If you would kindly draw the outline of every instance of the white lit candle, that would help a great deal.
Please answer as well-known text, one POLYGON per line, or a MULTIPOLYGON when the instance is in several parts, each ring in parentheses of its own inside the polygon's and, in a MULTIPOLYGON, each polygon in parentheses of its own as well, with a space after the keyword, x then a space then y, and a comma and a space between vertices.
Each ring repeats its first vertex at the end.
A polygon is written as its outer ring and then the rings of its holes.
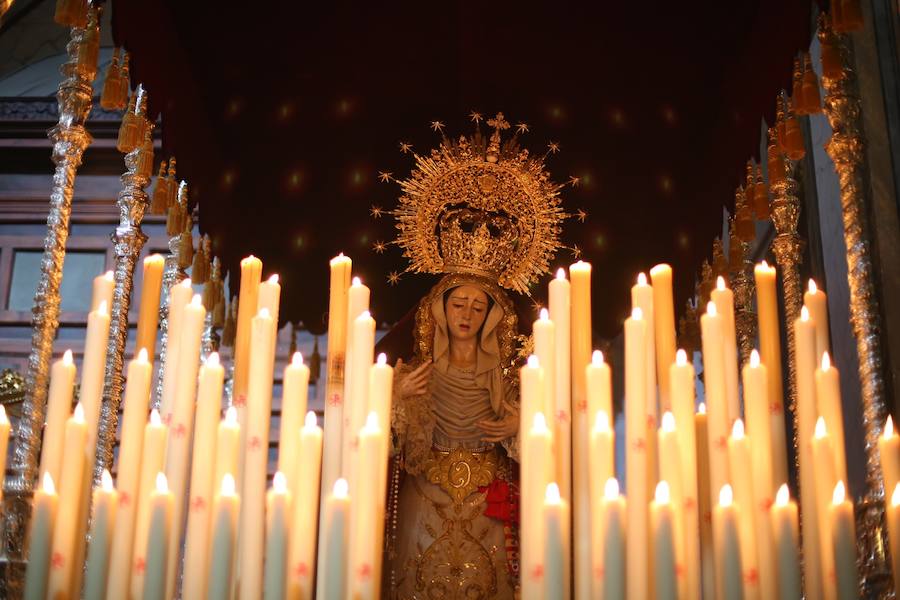
POLYGON ((26 572, 24 596, 25 600, 45 600, 47 585, 47 575, 51 562, 51 548, 54 526, 58 504, 58 498, 52 478, 49 472, 45 472, 42 479, 42 485, 35 490, 32 503, 32 511, 28 536, 28 559, 26 572))
MULTIPOLYGON (((647 481, 646 488, 648 495, 655 489, 658 479, 658 454, 657 450, 658 406, 656 376, 656 361, 653 292, 652 287, 648 284, 646 274, 642 272, 638 276, 636 285, 632 286, 631 291, 632 307, 640 309, 645 326, 645 336, 644 347, 646 363, 643 370, 646 381, 644 388, 644 392, 647 405, 646 413, 647 417, 646 427, 647 463, 646 473, 647 481)), ((627 479, 626 486, 630 486, 631 479, 627 479)))
MULTIPOLYGON (((596 507, 601 504, 604 492, 602 485, 615 475, 614 464, 614 433, 610 425, 608 414, 601 410, 596 412, 596 418, 594 426, 591 432, 591 439, 589 460, 590 466, 590 505, 596 507)), ((594 566, 592 578, 592 597, 599 597, 602 593, 602 579, 598 577, 598 568, 602 569, 602 563, 604 539, 604 527, 601 514, 594 510, 591 515, 591 548, 592 562, 594 566)))
POLYGON ((554 417, 556 413, 553 394, 555 389, 555 326, 549 317, 549 311, 545 308, 541 308, 539 318, 533 322, 534 353, 537 357, 544 371, 543 384, 544 390, 542 395, 543 403, 541 410, 547 417, 554 417))
POLYGON ((169 538, 178 537, 172 529, 172 517, 174 498, 168 487, 164 472, 157 473, 155 488, 149 498, 149 526, 146 551, 146 573, 144 578, 142 600, 161 600, 166 597, 166 588, 167 572, 169 560, 168 555, 170 545, 169 538))
POLYGON ((351 387, 344 406, 344 447, 342 453, 344 461, 343 473, 348 479, 351 489, 356 489, 355 470, 359 460, 358 455, 359 446, 357 438, 359 431, 364 425, 369 409, 368 397, 370 372, 374 359, 374 346, 376 323, 368 311, 364 311, 353 321, 353 336, 347 351, 352 355, 351 370, 351 387))
POLYGON ((724 317, 718 313, 718 307, 713 301, 707 304, 707 313, 701 316, 704 375, 704 386, 706 398, 706 407, 708 414, 708 447, 710 478, 710 493, 716 495, 710 499, 711 505, 716 503, 718 493, 729 480, 727 449, 727 440, 730 429, 729 411, 727 399, 724 357, 724 317))
POLYGON ((291 495, 288 489, 288 483, 283 473, 279 472, 275 473, 272 486, 267 495, 266 520, 266 539, 264 585, 264 599, 269 600, 279 600, 285 597, 285 568, 287 557, 288 541, 290 537, 289 522, 291 495))
MULTIPOLYGON (((346 347, 344 369, 344 374, 342 428, 340 435, 342 442, 340 476, 347 478, 351 489, 355 489, 349 469, 353 460, 349 455, 352 443, 367 413, 365 404, 357 411, 353 397, 354 384, 353 379, 357 372, 353 365, 355 358, 355 322, 364 313, 368 313, 370 296, 370 289, 362 283, 360 277, 353 277, 352 283, 347 290, 346 337, 346 347), (361 416, 353 414, 361 411, 361 416), (356 427, 351 427, 351 419, 356 427)), ((367 369, 363 372, 368 373, 367 369)))
POLYGON ((44 429, 41 451, 40 473, 49 473, 54 481, 60 482, 65 422, 71 412, 76 371, 71 350, 66 350, 62 358, 54 363, 51 369, 47 408, 46 425, 44 429))
POLYGON ((738 509, 733 503, 733 494, 731 486, 727 484, 722 487, 719 496, 719 501, 713 512, 713 521, 714 543, 716 562, 716 574, 717 598, 726 598, 731 600, 743 598, 742 577, 742 566, 738 518, 738 509))
POLYGON ((802 597, 799 554, 799 534, 798 511, 796 503, 790 497, 787 484, 782 484, 778 491, 771 513, 772 528, 775 541, 775 550, 777 561, 778 596, 784 600, 798 600, 802 597))
POLYGON ((604 495, 599 511, 604 538, 602 555, 594 557, 594 582, 596 593, 591 597, 598 597, 610 600, 625 600, 625 534, 626 502, 624 497, 620 495, 618 483, 615 478, 609 478, 605 484, 604 495))
MULTIPOLYGON (((671 556, 664 558, 672 561, 673 572, 671 581, 673 586, 671 591, 657 588, 657 596, 671 594, 683 598, 687 597, 687 579, 685 575, 684 494, 683 468, 675 419, 671 412, 664 412, 661 422, 661 426, 658 431, 658 445, 660 472, 660 485, 665 482, 665 508, 669 523, 657 525, 670 529, 666 534, 670 539, 670 548, 671 556)), ((651 526, 652 537, 658 543, 660 533, 655 526, 651 526)), ((659 484, 656 489, 656 502, 660 502, 659 496, 661 489, 659 484)), ((653 516, 652 511, 653 501, 651 501, 651 519, 653 516)), ((661 549, 657 547, 657 559, 661 549)), ((660 573, 656 573, 657 581, 659 581, 660 573)), ((661 566, 656 564, 657 570, 661 566)))
POLYGON ((302 425, 302 419, 306 413, 307 407, 309 380, 309 369, 303 362, 302 355, 298 352, 294 352, 291 361, 285 368, 283 378, 278 459, 278 470, 286 475, 292 488, 296 491, 296 484, 294 477, 298 455, 297 448, 299 437, 298 433, 302 425))
POLYGON ((626 481, 628 501, 626 560, 628 589, 628 598, 645 598, 649 591, 649 541, 647 511, 649 499, 647 487, 648 453, 648 422, 646 392, 647 378, 645 372, 648 363, 646 349, 647 336, 641 308, 634 308, 631 317, 626 319, 624 327, 625 343, 625 407, 626 429, 626 481))
POLYGON ((827 301, 827 295, 818 289, 814 280, 810 279, 808 283, 808 290, 804 293, 803 300, 803 305, 807 307, 810 313, 810 317, 815 326, 816 334, 816 351, 815 353, 816 361, 819 362, 823 354, 829 351, 830 346, 827 301))
POLYGON ((351 503, 346 479, 340 478, 334 484, 332 493, 327 498, 324 507, 322 546, 321 558, 319 562, 317 582, 317 587, 322 590, 316 597, 341 599, 345 597, 346 582, 347 532, 350 508, 351 503))
MULTIPOLYGON (((834 487, 837 482, 835 452, 832 439, 827 429, 823 418, 819 417, 816 423, 814 436, 812 440, 812 451, 813 477, 815 481, 815 507, 817 519, 817 537, 822 549, 819 556, 821 573, 827 576, 835 571, 834 555, 829 551, 831 547, 833 534, 829 514, 829 509, 833 496, 834 487)), ((823 585, 823 598, 830 599, 836 598, 836 588, 832 585, 823 585)))
POLYGON ((725 284, 724 277, 718 276, 715 289, 711 290, 710 299, 716 306, 717 312, 722 318, 722 331, 723 341, 722 348, 724 364, 725 397, 728 410, 727 412, 729 425, 736 419, 740 417, 740 403, 738 391, 738 365, 737 342, 734 315, 734 299, 733 292, 725 284))
POLYGON ((859 580, 856 561, 856 538, 853 505, 846 497, 844 482, 839 480, 834 488, 832 501, 829 512, 829 516, 833 541, 831 549, 833 555, 838 600, 853 600, 859 598, 859 580))
POLYGON ((560 268, 548 286, 548 303, 550 320, 554 323, 554 388, 550 397, 554 400, 552 414, 561 415, 556 420, 554 432, 559 454, 560 492, 567 502, 571 502, 571 417, 572 413, 571 388, 571 286, 566 277, 565 270, 560 268))
POLYGON ((558 486, 552 482, 547 485, 542 510, 542 517, 546 534, 546 540, 543 546, 544 580, 544 598, 569 598, 569 583, 566 574, 568 570, 566 563, 569 555, 565 542, 568 538, 568 529, 569 517, 565 501, 561 498, 558 486))
POLYGON ((104 469, 101 478, 101 485, 95 488, 93 495, 90 537, 90 542, 85 569, 85 578, 82 598, 101 600, 106 597, 107 572, 109 564, 111 542, 116 525, 118 502, 118 492, 114 489, 112 478, 108 470, 104 469))
POLYGON ((654 585, 657 599, 675 600, 681 596, 679 591, 682 587, 676 579, 676 566, 677 562, 675 544, 674 518, 670 499, 668 482, 661 480, 657 485, 654 499, 650 503, 650 512, 653 549, 653 569, 654 585))
POLYGON ((839 372, 831 363, 829 354, 826 350, 821 356, 821 367, 815 371, 816 397, 818 412, 823 417, 834 448, 836 475, 839 480, 847 481, 847 472, 845 452, 844 432, 840 388, 839 372))
POLYGON ((900 484, 896 484, 892 491, 886 490, 885 497, 886 503, 885 510, 889 536, 889 540, 892 559, 892 570, 894 582, 895 595, 900 596, 900 484))
POLYGON ((219 423, 217 433, 214 482, 221 482, 225 474, 231 474, 233 478, 237 469, 239 454, 240 426, 238 422, 236 407, 232 406, 226 409, 224 416, 219 423))
POLYGON ((161 255, 153 254, 145 258, 143 262, 143 269, 141 293, 136 334, 135 351, 136 355, 142 348, 146 350, 150 360, 155 356, 162 274, 165 261, 161 255))
POLYGON ((161 421, 158 411, 153 409, 144 430, 138 493, 136 500, 137 506, 133 549, 129 551, 130 563, 130 571, 111 569, 107 595, 124 587, 130 589, 130 596, 139 598, 143 592, 144 579, 146 574, 146 551, 149 534, 150 496, 155 488, 157 474, 164 469, 165 449, 169 430, 161 421))
POLYGON ((194 294, 191 279, 185 279, 177 285, 171 286, 167 320, 167 340, 165 358, 163 365, 163 376, 162 390, 159 410, 165 424, 170 424, 174 409, 178 377, 177 373, 179 368, 179 353, 182 336, 181 331, 185 308, 191 301, 194 294))
POLYGON ((541 491, 546 489, 552 466, 552 435, 547 426, 545 416, 541 410, 543 389, 542 385, 543 371, 536 356, 532 355, 520 370, 522 397, 520 408, 520 430, 523 434, 520 451, 521 467, 520 528, 520 546, 521 568, 524 580, 531 583, 523 586, 523 599, 539 598, 541 589, 542 559, 542 522, 540 516, 542 496, 541 491))
POLYGON ((882 434, 878 439, 878 445, 882 469, 884 488, 886 494, 896 486, 900 480, 900 436, 895 430, 892 416, 888 415, 884 425, 882 434))
POLYGON ((291 533, 288 551, 287 574, 287 592, 289 598, 312 598, 312 585, 315 573, 317 530, 319 514, 320 482, 323 442, 323 431, 317 425, 315 412, 309 411, 306 416, 306 422, 299 434, 299 456, 303 457, 296 466, 293 489, 291 533))
POLYGON ((368 402, 370 412, 374 412, 378 415, 379 425, 384 431, 390 430, 391 402, 393 386, 393 369, 387 362, 387 356, 380 352, 375 363, 370 369, 368 402))
POLYGON ((107 308, 112 307, 114 288, 114 272, 110 270, 102 274, 97 276, 93 279, 92 288, 92 295, 90 311, 96 311, 101 304, 105 303, 107 308))
POLYGON ((603 353, 598 350, 594 350, 591 362, 586 368, 587 404, 588 413, 595 419, 598 412, 602 411, 609 416, 613 415, 611 379, 612 375, 610 367, 605 361, 603 353))
POLYGON ((658 264, 649 271, 653 290, 655 340, 656 356, 656 366, 659 387, 660 407, 663 412, 671 410, 670 367, 676 360, 675 318, 673 297, 672 272, 671 266, 667 264, 658 264))
POLYGON ((257 258, 251 255, 240 261, 240 283, 234 352, 233 399, 234 405, 239 409, 238 420, 241 425, 245 424, 245 409, 247 396, 250 354, 251 322, 258 312, 258 300, 261 281, 262 262, 257 258))
MULTIPOLYGON (((87 472, 92 474, 100 414, 110 321, 108 305, 105 301, 101 301, 98 307, 88 315, 84 355, 82 363, 81 382, 79 400, 83 407, 85 420, 88 434, 86 445, 82 451, 89 463, 87 472)), ((85 492, 90 493, 89 485, 85 492)))
POLYGON ((233 477, 230 473, 226 473, 221 480, 220 491, 215 497, 213 507, 212 531, 208 550, 210 558, 207 576, 208 586, 208 592, 205 597, 209 600, 230 600, 232 590, 232 571, 237 530, 237 523, 240 501, 235 490, 235 482, 233 477))
POLYGON ((740 541, 745 600, 760 598, 760 585, 759 564, 754 516, 756 503, 753 485, 749 442, 745 436, 743 422, 740 418, 734 421, 728 444, 728 453, 732 487, 737 505, 740 509, 738 515, 738 529, 740 536, 740 541))
POLYGON ((358 496, 359 500, 351 505, 349 544, 348 584, 350 597, 362 600, 377 598, 380 587, 380 574, 376 568, 378 561, 375 555, 382 551, 377 545, 376 528, 382 526, 382 516, 379 504, 374 500, 379 487, 377 480, 385 477, 386 473, 379 468, 384 447, 387 443, 387 433, 379 427, 377 414, 370 412, 359 434, 358 466, 356 473, 358 496))
POLYGON ((273 338, 273 340, 277 339, 277 328, 280 304, 281 287, 279 283, 279 275, 273 274, 265 281, 261 282, 258 289, 257 308, 257 312, 264 308, 268 310, 272 318, 273 325, 276 329, 276 334, 273 338))
POLYGON ((714 542, 712 532, 712 510, 713 502, 710 481, 709 453, 707 449, 709 444, 708 421, 705 403, 700 402, 695 415, 695 428, 697 449, 696 460, 698 478, 697 482, 699 514, 700 518, 701 576, 702 598, 715 598, 715 577, 714 542))

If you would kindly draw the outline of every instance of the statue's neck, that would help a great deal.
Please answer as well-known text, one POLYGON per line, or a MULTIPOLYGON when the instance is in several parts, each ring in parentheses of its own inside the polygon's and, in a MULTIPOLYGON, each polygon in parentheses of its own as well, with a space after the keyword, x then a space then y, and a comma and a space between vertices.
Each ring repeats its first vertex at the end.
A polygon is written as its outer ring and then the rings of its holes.
POLYGON ((459 367, 467 367, 475 364, 477 355, 477 337, 469 340, 451 340, 449 346, 449 362, 453 365, 459 367))

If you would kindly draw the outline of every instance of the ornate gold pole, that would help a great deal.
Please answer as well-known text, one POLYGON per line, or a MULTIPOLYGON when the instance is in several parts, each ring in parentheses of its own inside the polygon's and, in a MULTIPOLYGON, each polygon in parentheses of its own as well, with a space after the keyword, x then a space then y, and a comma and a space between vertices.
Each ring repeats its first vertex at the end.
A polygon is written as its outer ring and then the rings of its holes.
POLYGON ((205 285, 203 297, 207 311, 202 338, 201 355, 203 362, 214 352, 218 352, 221 339, 217 330, 220 325, 220 316, 224 316, 224 297, 222 293, 221 266, 218 256, 211 260, 210 276, 205 285))
POLYGON ((823 50, 823 62, 827 54, 839 60, 837 73, 829 69, 821 79, 825 89, 824 110, 834 133, 825 148, 833 161, 839 178, 841 204, 847 256, 850 297, 850 319, 857 344, 865 436, 867 494, 858 508, 858 529, 863 589, 868 597, 890 589, 890 569, 886 554, 887 549, 883 502, 885 493, 877 441, 887 414, 883 373, 878 300, 875 294, 874 273, 869 247, 870 231, 866 213, 866 163, 858 88, 852 65, 852 49, 847 36, 833 33, 823 13, 820 17, 818 34, 823 50))
POLYGON ((26 376, 26 394, 22 409, 22 416, 15 430, 11 470, 13 474, 5 483, 4 506, 5 520, 3 551, 4 576, 0 580, 0 597, 16 597, 21 594, 24 577, 25 534, 30 516, 30 500, 40 447, 53 342, 58 326, 61 280, 67 240, 76 172, 81 163, 83 152, 93 139, 83 126, 92 106, 92 84, 97 71, 78 61, 83 48, 98 36, 99 7, 90 9, 86 28, 73 27, 67 49, 69 61, 60 68, 63 78, 57 93, 59 112, 58 124, 48 132, 53 143, 52 158, 55 164, 40 276, 32 311, 32 345, 26 376))
POLYGON ((146 117, 147 97, 140 83, 136 89, 137 99, 133 116, 143 137, 132 151, 125 155, 126 173, 121 176, 123 187, 117 198, 117 204, 120 214, 120 222, 111 237, 114 244, 115 260, 114 279, 115 283, 111 309, 111 317, 104 382, 104 388, 93 477, 93 485, 100 485, 103 469, 111 469, 122 392, 124 355, 128 332, 128 317, 135 265, 147 237, 140 228, 145 211, 149 205, 149 198, 144 188, 149 184, 153 160, 152 125, 146 117))
MULTIPOLYGON (((750 260, 750 243, 744 240, 750 232, 742 230, 746 227, 753 228, 753 222, 750 216, 748 197, 754 188, 748 186, 746 189, 738 187, 735 204, 736 208, 731 230, 729 245, 729 264, 735 304, 735 322, 740 352, 741 365, 749 361, 750 355, 756 344, 756 316, 753 306, 755 284, 752 272, 753 266, 750 260)), ((748 172, 752 168, 748 163, 748 172)))

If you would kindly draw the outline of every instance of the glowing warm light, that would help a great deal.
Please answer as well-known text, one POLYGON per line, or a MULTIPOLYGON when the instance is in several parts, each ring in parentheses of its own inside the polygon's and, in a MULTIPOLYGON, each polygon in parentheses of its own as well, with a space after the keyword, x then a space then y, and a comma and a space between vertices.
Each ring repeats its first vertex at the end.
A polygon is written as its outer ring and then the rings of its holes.
POLYGON ((540 320, 544 321, 549 320, 549 313, 547 309, 545 308, 541 308, 540 311, 539 316, 540 320))
POLYGON ((776 494, 775 503, 776 506, 783 507, 788 505, 790 500, 790 493, 787 484, 782 484, 779 488, 776 494))
POLYGON ((765 269, 771 269, 766 260, 762 260, 760 264, 761 267, 765 269))
POLYGON ((168 484, 166 476, 164 472, 158 472, 156 476, 156 491, 161 494, 168 493, 168 484))
POLYGON ((216 367, 220 365, 220 360, 218 352, 212 352, 208 357, 205 364, 209 367, 216 367))
POLYGON ((717 311, 716 306, 714 302, 710 301, 707 305, 707 315, 711 316, 715 316, 717 315, 717 311))
POLYGON ((892 417, 891 415, 888 415, 883 431, 883 437, 886 439, 893 437, 894 433, 894 429, 892 417))
POLYGON ((819 439, 824 438, 827 434, 827 430, 824 418, 820 416, 817 420, 815 425, 814 434, 814 438, 819 439))
POLYGON ((273 478, 273 491, 277 494, 283 494, 287 493, 287 478, 281 471, 277 471, 273 478))
POLYGON ((547 485, 545 496, 545 504, 556 505, 560 505, 562 501, 558 485, 554 482, 552 482, 547 485))
POLYGON ((656 487, 655 494, 655 500, 657 504, 668 504, 670 501, 670 491, 669 484, 663 480, 658 483, 656 487))
POLYGON ((841 504, 845 501, 846 495, 846 491, 844 482, 840 479, 835 486, 832 501, 833 505, 837 505, 841 504))
POLYGON ((705 415, 707 411, 706 406, 704 402, 700 402, 697 408, 697 413, 705 415))
POLYGON ((817 286, 814 280, 813 279, 809 279, 808 284, 808 292, 811 294, 816 294, 817 292, 817 286))
POLYGON ((530 368, 539 368, 540 364, 538 356, 533 354, 528 357, 527 362, 527 366, 530 368))
POLYGON ((112 477, 108 469, 104 469, 101 476, 101 488, 106 492, 110 492, 114 489, 112 477))
POLYGON ((726 289, 726 286, 725 281, 723 276, 718 276, 716 281, 716 285, 717 289, 721 291, 726 289))
POLYGON ((45 472, 43 476, 42 485, 43 492, 46 494, 55 494, 56 492, 55 485, 52 477, 49 472, 45 472))
POLYGON ((679 366, 685 366, 688 364, 686 351, 683 349, 678 349, 676 353, 676 364, 679 366))
POLYGON ((387 364, 387 357, 385 353, 379 353, 378 357, 377 358, 377 365, 383 366, 387 364))
POLYGON ((662 431, 667 433, 674 432, 676 427, 676 424, 674 416, 671 411, 666 411, 663 415, 662 419, 661 426, 662 431))
POLYGON ((723 507, 728 507, 732 505, 733 501, 733 490, 730 484, 726 484, 720 489, 719 500, 719 505, 723 507))
POLYGON ((609 417, 606 411, 598 410, 597 413, 594 426, 595 431, 604 432, 609 431, 610 429, 609 417))
POLYGON ((317 417, 315 412, 311 410, 307 412, 305 418, 305 422, 304 427, 308 429, 313 429, 317 427, 317 417))
POLYGON ((539 411, 534 414, 533 420, 532 431, 539 433, 549 432, 548 427, 547 429, 546 419, 543 413, 539 411))
POLYGON ((891 499, 891 503, 893 507, 897 507, 900 503, 900 482, 898 482, 892 494, 891 499))
POLYGON ((200 294, 194 294, 191 300, 191 304, 194 306, 200 306, 202 301, 201 296, 200 294))
POLYGON ((108 270, 108 271, 104 273, 103 277, 108 281, 113 281, 114 279, 114 274, 112 270, 108 270))
POLYGON ((365 424, 363 428, 368 433, 372 433, 380 431, 378 420, 378 414, 374 411, 368 412, 367 418, 365 424))
POLYGON ((732 429, 731 435, 733 439, 739 440, 744 438, 745 434, 744 422, 740 419, 736 419, 733 424, 732 429))
POLYGON ((225 414, 225 420, 227 424, 232 425, 237 425, 237 411, 235 406, 231 406, 226 409, 225 414))
POLYGON ((557 270, 556 275, 556 279, 565 280, 566 278, 566 274, 564 268, 561 267, 557 270))
POLYGON ((273 274, 268 278, 268 282, 272 284, 278 284, 279 280, 279 275, 277 274, 273 274))
POLYGON ((758 368, 760 365, 760 356, 758 350, 752 349, 750 357, 750 366, 753 368, 758 368))
POLYGON ((4 405, 0 405, 0 424, 4 424, 5 425, 9 423, 4 405))
POLYGON ((292 355, 291 364, 293 366, 299 366, 303 365, 303 358, 301 353, 298 351, 292 355))
MULTIPOLYGON (((144 363, 148 362, 148 353, 146 348, 141 348, 138 353, 136 360, 139 362, 144 363)), ((69 358, 69 362, 71 362, 71 352, 67 351, 69 358)), ((64 358, 65 361, 65 355, 64 358)))
POLYGON ((348 497, 349 489, 347 480, 343 478, 340 478, 335 481, 333 488, 333 497, 338 498, 346 499, 348 497))
POLYGON ((642 286, 646 286, 647 284, 647 278, 646 273, 642 272, 638 274, 637 281, 637 285, 642 286))
POLYGON ((102 300, 98 305, 96 312, 100 314, 106 314, 108 313, 107 304, 106 300, 102 300))
POLYGON ((63 362, 66 364, 72 364, 73 362, 73 354, 71 349, 67 349, 64 353, 63 358, 63 362))
POLYGON ((233 475, 229 473, 225 473, 223 476, 220 489, 220 496, 234 496, 236 492, 236 488, 235 481, 233 475))
POLYGON ((356 276, 357 277, 353 277, 352 281, 352 285, 357 286, 362 284, 360 277, 356 276))
POLYGON ((85 419, 84 410, 81 402, 79 402, 74 409, 72 417, 75 421, 80 423, 84 423, 85 419))
POLYGON ((268 308, 264 307, 260 308, 257 314, 257 318, 270 318, 271 316, 268 308))
POLYGON ((192 286, 192 282, 190 278, 185 278, 187 279, 182 280, 180 284, 183 287, 187 288, 191 288, 192 286))
POLYGON ((631 314, 631 318, 635 320, 641 320, 643 317, 643 311, 638 307, 634 307, 631 314))
POLYGON ((810 320, 810 314, 808 308, 804 305, 801 309, 801 321, 805 322, 810 320))
POLYGON ((831 361, 829 355, 826 350, 823 354, 821 365, 821 371, 828 371, 831 367, 831 361))
POLYGON ((371 318, 371 314, 370 311, 366 310, 361 313, 360 314, 357 318, 358 319, 362 318, 363 319, 367 319, 371 318))
POLYGON ((603 352, 599 350, 595 350, 592 354, 592 363, 595 367, 604 364, 604 357, 603 352))
POLYGON ((153 408, 151 411, 149 420, 151 425, 157 426, 162 424, 162 423, 158 409, 153 408))

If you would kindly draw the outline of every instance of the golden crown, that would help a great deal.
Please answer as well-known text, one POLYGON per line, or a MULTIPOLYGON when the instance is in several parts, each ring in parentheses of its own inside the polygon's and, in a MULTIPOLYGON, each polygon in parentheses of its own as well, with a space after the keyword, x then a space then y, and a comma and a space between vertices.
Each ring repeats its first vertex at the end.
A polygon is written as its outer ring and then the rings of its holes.
MULTIPOLYGON (((511 127, 502 113, 486 122, 493 130, 489 136, 482 134, 480 114, 472 113, 477 128, 473 135, 451 140, 443 135, 443 124, 435 120, 431 127, 442 134, 442 143, 426 157, 413 152, 416 164, 409 177, 398 181, 402 192, 397 210, 392 211, 399 233, 395 242, 411 262, 406 271, 429 273, 471 273, 495 278, 505 288, 527 293, 529 286, 549 271, 549 264, 560 245, 561 222, 568 216, 561 207, 559 193, 563 186, 553 182, 544 167, 544 157, 536 158, 518 144, 519 135, 529 130, 525 124, 519 123, 513 136, 503 141, 501 133, 511 127)), ((389 173, 381 173, 382 180, 393 180, 389 173)), ((408 152, 412 146, 403 143, 400 150, 408 152)), ((551 144, 548 153, 556 151, 557 145, 551 144)))

